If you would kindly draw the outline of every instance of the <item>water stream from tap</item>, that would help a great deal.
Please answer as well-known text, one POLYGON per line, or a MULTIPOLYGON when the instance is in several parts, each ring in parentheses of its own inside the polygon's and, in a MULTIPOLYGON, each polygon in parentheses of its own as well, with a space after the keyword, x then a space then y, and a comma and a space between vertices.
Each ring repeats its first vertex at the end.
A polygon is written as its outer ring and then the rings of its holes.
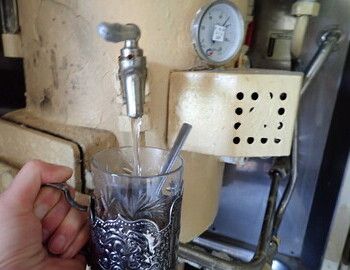
POLYGON ((139 151, 140 143, 140 137, 142 121, 142 117, 138 117, 136 118, 132 118, 131 121, 131 126, 133 145, 133 173, 138 176, 141 176, 142 174, 142 169, 140 163, 139 151))

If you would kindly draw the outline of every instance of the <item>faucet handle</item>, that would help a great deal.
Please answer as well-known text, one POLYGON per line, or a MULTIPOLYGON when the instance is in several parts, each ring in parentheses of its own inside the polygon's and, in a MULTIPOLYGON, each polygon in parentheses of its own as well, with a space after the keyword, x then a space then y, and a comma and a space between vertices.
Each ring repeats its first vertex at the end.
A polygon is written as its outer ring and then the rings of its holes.
POLYGON ((133 24, 128 24, 124 25, 117 23, 112 24, 104 22, 103 22, 98 25, 98 33, 107 41, 113 42, 117 43, 122 41, 133 40, 137 41, 140 37, 140 30, 137 25, 133 24))

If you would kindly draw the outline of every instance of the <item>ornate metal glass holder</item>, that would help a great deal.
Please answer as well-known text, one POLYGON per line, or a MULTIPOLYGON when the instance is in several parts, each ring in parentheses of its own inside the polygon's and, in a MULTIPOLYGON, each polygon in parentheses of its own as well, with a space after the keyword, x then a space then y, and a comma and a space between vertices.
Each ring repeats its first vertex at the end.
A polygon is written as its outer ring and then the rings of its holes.
POLYGON ((138 152, 141 175, 130 174, 134 169, 134 150, 130 147, 115 149, 108 149, 96 154, 92 162, 93 181, 95 186, 93 198, 90 205, 91 239, 90 237, 91 266, 93 270, 108 270, 113 269, 129 270, 133 269, 148 270, 161 270, 176 269, 177 259, 177 252, 180 228, 180 218, 182 194, 182 159, 178 157, 172 171, 166 174, 160 174, 163 165, 168 155, 168 151, 154 148, 141 147, 138 152))

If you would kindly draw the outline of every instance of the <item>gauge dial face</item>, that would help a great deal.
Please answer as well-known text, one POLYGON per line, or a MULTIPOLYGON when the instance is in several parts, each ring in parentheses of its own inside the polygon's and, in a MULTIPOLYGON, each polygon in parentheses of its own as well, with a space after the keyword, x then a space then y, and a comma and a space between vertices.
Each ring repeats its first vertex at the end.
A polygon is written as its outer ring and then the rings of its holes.
POLYGON ((192 27, 192 37, 195 48, 199 56, 210 64, 217 65, 221 65, 226 63, 236 56, 242 46, 244 34, 244 23, 240 12, 236 6, 231 2, 227 0, 217 0, 211 2, 198 11, 194 20, 192 27))

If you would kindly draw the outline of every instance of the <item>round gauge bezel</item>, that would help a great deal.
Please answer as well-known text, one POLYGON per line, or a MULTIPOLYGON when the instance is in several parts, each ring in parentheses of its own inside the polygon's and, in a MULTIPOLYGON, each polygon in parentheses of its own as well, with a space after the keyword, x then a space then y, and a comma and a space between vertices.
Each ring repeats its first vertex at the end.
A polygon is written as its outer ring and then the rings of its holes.
POLYGON ((198 10, 192 23, 192 42, 197 53, 199 57, 211 65, 219 66, 227 63, 233 59, 237 55, 241 48, 243 44, 244 35, 245 27, 243 18, 240 11, 234 3, 228 0, 213 0, 208 3, 198 10), (202 50, 199 38, 199 32, 201 24, 205 14, 212 8, 218 4, 224 4, 229 5, 231 9, 236 11, 235 13, 237 20, 240 24, 241 31, 239 37, 237 37, 239 40, 238 44, 239 44, 232 54, 232 55, 223 61, 217 61, 213 60, 205 54, 202 50))

